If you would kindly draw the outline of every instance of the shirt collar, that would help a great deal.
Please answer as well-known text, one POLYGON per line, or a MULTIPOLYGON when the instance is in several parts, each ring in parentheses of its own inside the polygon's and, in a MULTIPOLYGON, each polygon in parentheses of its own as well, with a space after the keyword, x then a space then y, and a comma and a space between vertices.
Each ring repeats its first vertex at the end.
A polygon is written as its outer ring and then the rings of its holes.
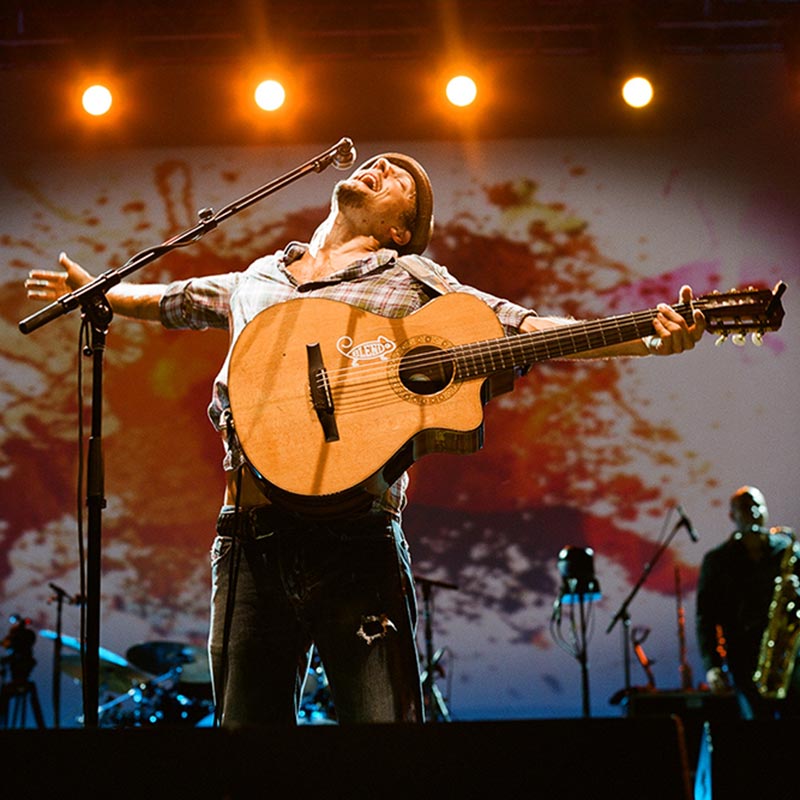
MULTIPOLYGON (((349 280, 379 269, 383 268, 397 260, 398 254, 396 250, 388 248, 382 248, 362 259, 357 259, 344 269, 330 276, 328 281, 340 281, 349 280)), ((284 270, 295 261, 302 257, 309 248, 309 244, 293 241, 286 245, 284 249, 277 254, 281 266, 284 270)))

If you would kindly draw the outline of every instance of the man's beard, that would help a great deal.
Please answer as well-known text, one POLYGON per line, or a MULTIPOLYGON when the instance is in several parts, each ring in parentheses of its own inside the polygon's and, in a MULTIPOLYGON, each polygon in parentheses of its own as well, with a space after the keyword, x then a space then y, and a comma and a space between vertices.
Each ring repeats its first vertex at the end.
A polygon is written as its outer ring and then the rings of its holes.
POLYGON ((353 185, 347 181, 340 181, 335 188, 335 200, 339 208, 344 207, 355 209, 364 208, 367 202, 367 197, 362 187, 353 185))

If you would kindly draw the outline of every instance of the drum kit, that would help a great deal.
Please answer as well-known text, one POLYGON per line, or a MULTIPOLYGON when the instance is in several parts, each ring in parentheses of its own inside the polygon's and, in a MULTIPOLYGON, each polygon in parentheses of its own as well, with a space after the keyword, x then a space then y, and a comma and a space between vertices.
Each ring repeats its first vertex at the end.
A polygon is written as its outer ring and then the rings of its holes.
MULTIPOLYGON (((132 646, 126 652, 124 657, 104 648, 99 648, 99 687, 105 700, 99 707, 98 724, 104 728, 121 728, 176 725, 193 726, 213 709, 209 663, 206 648, 172 641, 152 641, 132 646)), ((72 651, 62 654, 60 658, 61 671, 77 682, 81 682, 83 673, 80 642, 72 637, 61 634, 62 645, 72 651)), ((45 638, 56 639, 58 634, 43 629, 39 634, 45 638)))
MULTIPOLYGON (((206 648, 173 641, 148 641, 128 648, 124 657, 104 648, 99 648, 99 686, 105 701, 99 706, 98 723, 101 728, 125 728, 159 726, 212 727, 214 722, 210 667, 206 648)), ((315 649, 305 683, 298 718, 299 724, 331 724, 334 720, 333 706, 324 669, 315 649)), ((61 634, 61 644, 72 651, 60 655, 60 670, 78 683, 82 680, 81 646, 77 639, 61 634)), ((41 629, 39 633, 43 638, 56 639, 57 633, 41 629)))
POLYGON ((335 724, 336 718, 327 677, 323 665, 315 647, 304 685, 298 716, 298 724, 306 725, 335 724))

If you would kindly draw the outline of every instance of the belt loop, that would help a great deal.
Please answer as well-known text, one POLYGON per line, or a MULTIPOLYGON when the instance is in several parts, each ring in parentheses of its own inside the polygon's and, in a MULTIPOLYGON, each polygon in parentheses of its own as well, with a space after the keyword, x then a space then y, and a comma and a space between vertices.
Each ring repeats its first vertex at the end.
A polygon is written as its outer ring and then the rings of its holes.
POLYGON ((248 535, 251 541, 257 541, 269 538, 273 536, 275 532, 274 528, 278 522, 276 510, 272 505, 253 506, 247 510, 248 530, 248 535))

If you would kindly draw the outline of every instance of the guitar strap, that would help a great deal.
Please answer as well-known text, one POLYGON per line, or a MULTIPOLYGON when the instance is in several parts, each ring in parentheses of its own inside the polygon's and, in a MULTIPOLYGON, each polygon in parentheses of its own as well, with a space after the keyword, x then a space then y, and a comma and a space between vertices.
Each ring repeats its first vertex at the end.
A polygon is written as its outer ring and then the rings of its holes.
POLYGON ((439 294, 446 294, 454 291, 451 285, 444 280, 435 269, 436 264, 415 254, 410 254, 398 257, 398 263, 415 278, 439 294))

